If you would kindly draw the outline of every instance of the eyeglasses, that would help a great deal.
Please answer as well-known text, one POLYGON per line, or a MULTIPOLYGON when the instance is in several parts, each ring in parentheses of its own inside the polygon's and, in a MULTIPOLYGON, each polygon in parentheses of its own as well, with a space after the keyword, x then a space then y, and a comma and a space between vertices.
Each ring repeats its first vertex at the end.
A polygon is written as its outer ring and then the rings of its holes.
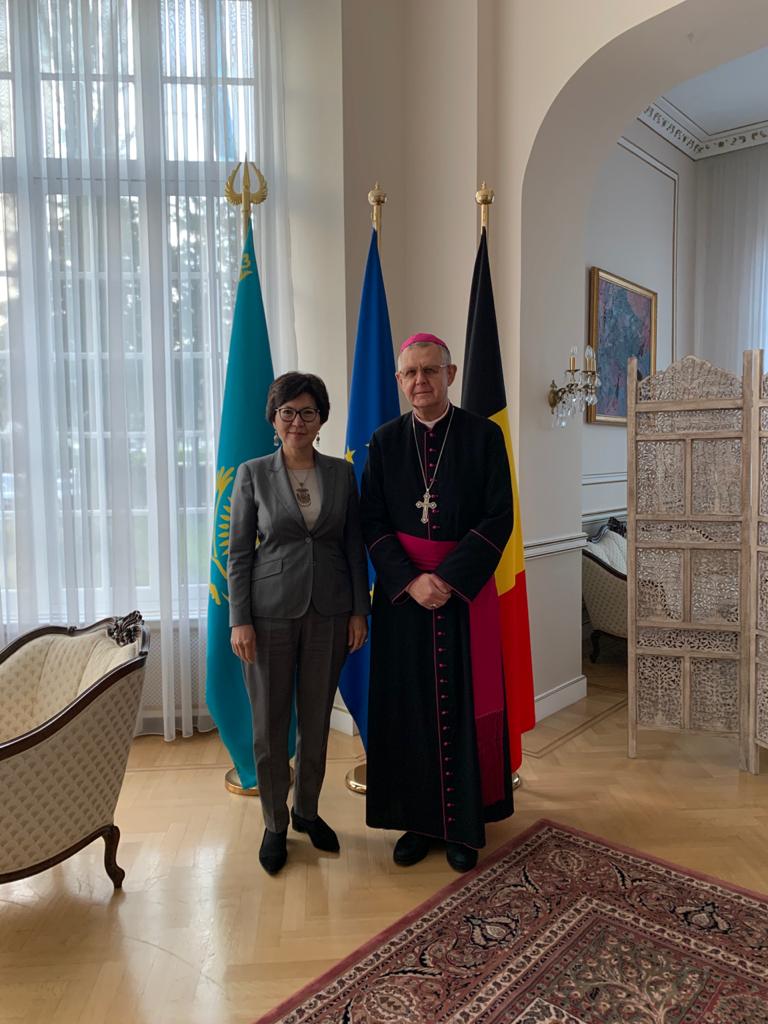
POLYGON ((438 365, 431 364, 421 367, 410 367, 404 370, 398 372, 398 376, 402 379, 409 382, 416 379, 419 372, 429 379, 436 378, 441 371, 446 368, 448 364, 438 365))
POLYGON ((279 408, 277 411, 282 422, 289 423, 293 422, 298 415, 304 423, 313 423, 319 414, 319 410, 312 407, 306 407, 299 409, 295 409, 289 406, 279 408))

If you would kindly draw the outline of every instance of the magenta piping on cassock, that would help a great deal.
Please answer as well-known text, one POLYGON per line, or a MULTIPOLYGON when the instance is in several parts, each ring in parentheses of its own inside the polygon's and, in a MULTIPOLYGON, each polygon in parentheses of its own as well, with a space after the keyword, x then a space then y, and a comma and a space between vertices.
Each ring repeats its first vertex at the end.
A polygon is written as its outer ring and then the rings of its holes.
POLYGON ((396 536, 392 533, 383 535, 376 539, 373 543, 369 545, 369 551, 371 551, 383 540, 389 537, 396 536))
POLYGON ((472 529, 469 531, 479 537, 500 554, 504 554, 499 547, 490 540, 475 529, 472 529))

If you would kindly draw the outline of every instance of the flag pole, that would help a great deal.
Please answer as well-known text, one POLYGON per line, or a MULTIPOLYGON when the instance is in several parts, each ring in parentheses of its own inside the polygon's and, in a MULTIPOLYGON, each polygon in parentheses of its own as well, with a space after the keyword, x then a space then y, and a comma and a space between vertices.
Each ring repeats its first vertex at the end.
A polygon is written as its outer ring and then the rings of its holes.
POLYGON ((480 188, 475 195, 476 203, 480 206, 481 216, 481 229, 488 231, 489 225, 489 221, 490 205, 493 203, 495 196, 494 190, 487 187, 486 182, 483 181, 480 188))
MULTIPOLYGON (((382 208, 387 199, 387 194, 382 190, 378 181, 376 181, 373 188, 368 194, 368 201, 371 208, 371 221, 376 234, 376 242, 379 253, 381 250, 381 236, 382 208)), ((363 795, 367 792, 367 761, 363 760, 354 766, 346 773, 345 784, 350 791, 363 795)))
MULTIPOLYGON (((484 180, 476 193, 475 198, 476 204, 480 207, 481 221, 481 233, 484 229, 487 235, 489 227, 490 208, 494 200, 495 196, 494 190, 488 187, 484 180)), ((522 780, 518 771, 512 771, 512 789, 515 790, 521 786, 522 780)))
MULTIPOLYGON (((238 163, 227 178, 224 190, 225 197, 230 204, 242 207, 243 244, 245 247, 251 216, 251 208, 258 205, 266 200, 268 193, 267 183, 260 169, 255 164, 248 162, 247 152, 243 161, 238 163), (259 186, 256 192, 251 191, 250 167, 255 173, 259 186), (238 192, 235 184, 241 165, 243 169, 241 188, 238 192)), ((237 769, 233 766, 225 774, 225 788, 233 794, 247 796, 259 796, 259 786, 242 786, 237 769)))
POLYGON ((371 213, 372 224, 377 234, 377 245, 381 250, 381 220, 382 208, 387 199, 387 195, 380 187, 378 180, 372 189, 368 194, 368 201, 372 208, 371 213))

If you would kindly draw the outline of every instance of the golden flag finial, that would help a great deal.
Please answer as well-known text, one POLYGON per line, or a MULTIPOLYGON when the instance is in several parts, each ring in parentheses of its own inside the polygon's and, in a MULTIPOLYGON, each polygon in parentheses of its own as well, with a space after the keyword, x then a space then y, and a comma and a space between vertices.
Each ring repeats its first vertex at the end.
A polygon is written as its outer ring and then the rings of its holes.
POLYGON ((225 186, 224 194, 227 201, 233 205, 242 205, 243 211, 243 230, 244 242, 247 234, 251 208, 265 201, 268 195, 267 182, 259 168, 253 163, 248 161, 247 152, 244 161, 238 163, 228 177, 225 186), (249 168, 253 170, 257 178, 259 186, 257 192, 251 192, 251 181, 249 168), (242 165, 243 169, 241 191, 235 191, 235 180, 242 165))
POLYGON ((373 188, 368 192, 368 201, 372 209, 372 223, 377 233, 377 239, 380 239, 381 229, 381 211, 382 207, 387 200, 387 195, 381 188, 377 180, 373 188))
POLYGON ((489 215, 490 205, 493 203, 495 196, 494 190, 487 187, 486 183, 484 180, 475 195, 476 203, 481 207, 481 229, 488 229, 489 223, 489 215))

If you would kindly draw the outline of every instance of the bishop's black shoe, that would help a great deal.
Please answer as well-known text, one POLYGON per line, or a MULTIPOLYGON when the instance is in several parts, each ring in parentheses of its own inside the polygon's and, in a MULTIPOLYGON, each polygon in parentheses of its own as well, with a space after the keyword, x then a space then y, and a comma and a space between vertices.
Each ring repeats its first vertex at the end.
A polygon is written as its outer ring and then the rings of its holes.
POLYGON ((455 870, 459 872, 465 872, 470 870, 476 866, 478 858, 478 851, 463 844, 449 842, 446 845, 446 855, 449 865, 455 870))
POLYGON ((393 859, 395 863, 401 866, 410 866, 416 864, 427 856, 431 846, 431 842, 429 838, 420 834, 410 831, 403 834, 394 846, 393 859))
POLYGON ((328 852, 339 852, 340 846, 338 838, 334 830, 319 816, 313 819, 304 819, 291 810, 291 819, 294 830, 308 835, 314 847, 320 850, 328 852))
POLYGON ((287 861, 287 829, 281 832, 275 832, 265 829, 264 835, 259 852, 259 862, 267 873, 273 875, 280 871, 287 861))

